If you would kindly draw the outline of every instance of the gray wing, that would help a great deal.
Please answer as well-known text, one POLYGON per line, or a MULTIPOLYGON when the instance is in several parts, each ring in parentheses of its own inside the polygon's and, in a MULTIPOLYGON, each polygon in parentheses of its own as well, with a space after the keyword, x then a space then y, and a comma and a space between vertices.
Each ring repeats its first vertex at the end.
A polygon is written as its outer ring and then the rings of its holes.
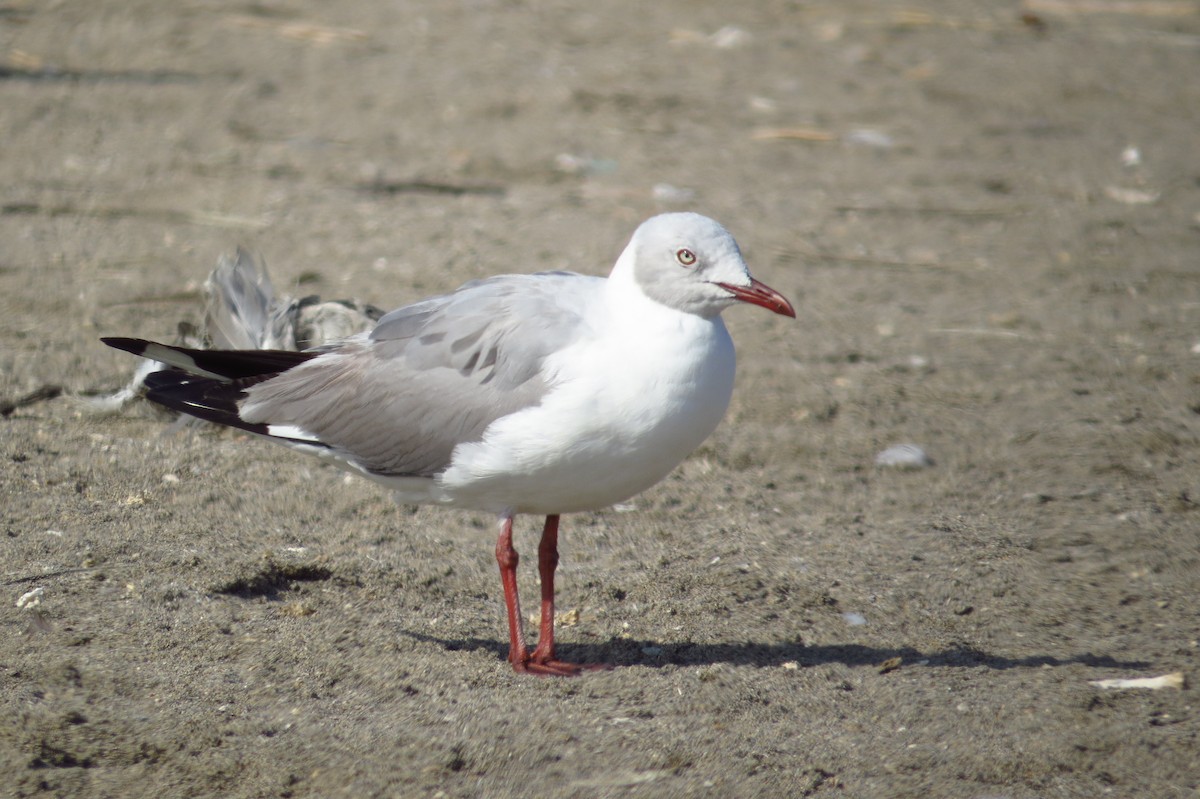
POLYGON ((387 313, 369 335, 325 348, 321 356, 247 389, 240 416, 248 422, 296 426, 372 472, 389 475, 433 476, 447 468, 455 445, 479 439, 494 420, 540 402, 548 387, 544 366, 546 358, 586 334, 589 323, 588 307, 602 292, 603 279, 562 272, 531 275, 507 275, 469 283, 451 294, 425 300, 387 313))

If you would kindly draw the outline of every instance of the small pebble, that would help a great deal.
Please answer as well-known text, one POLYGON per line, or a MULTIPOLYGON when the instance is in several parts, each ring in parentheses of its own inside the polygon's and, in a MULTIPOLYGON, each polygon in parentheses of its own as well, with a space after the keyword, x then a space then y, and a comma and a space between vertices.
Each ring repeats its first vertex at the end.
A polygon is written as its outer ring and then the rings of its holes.
POLYGON ((875 462, 876 466, 916 470, 933 466, 935 462, 922 448, 917 445, 909 443, 894 445, 876 455, 875 462))
POLYGON ((1103 191, 1106 197, 1120 203, 1130 205, 1146 205, 1156 203, 1161 197, 1161 192, 1115 186, 1106 186, 1103 191))
POLYGON ((850 144, 856 144, 881 149, 889 149, 895 146, 895 140, 887 134, 873 129, 860 128, 851 130, 844 135, 843 141, 850 144))
POLYGON ((750 42, 752 38, 751 34, 744 30, 735 26, 729 25, 721 28, 711 35, 711 41, 713 46, 719 49, 731 49, 739 47, 750 42))
POLYGON ((777 109, 777 103, 772 99, 760 96, 752 96, 749 100, 749 104, 751 109, 757 112, 764 113, 774 113, 777 109))
POLYGON ((555 157, 555 164, 558 170, 565 173, 575 175, 591 175, 610 174, 618 170, 618 162, 612 159, 598 158, 576 155, 568 153, 562 153, 555 157))
POLYGON ((652 187, 652 194, 654 199, 663 202, 677 202, 682 203, 689 202, 695 198, 695 190, 678 187, 665 183, 658 183, 652 187))

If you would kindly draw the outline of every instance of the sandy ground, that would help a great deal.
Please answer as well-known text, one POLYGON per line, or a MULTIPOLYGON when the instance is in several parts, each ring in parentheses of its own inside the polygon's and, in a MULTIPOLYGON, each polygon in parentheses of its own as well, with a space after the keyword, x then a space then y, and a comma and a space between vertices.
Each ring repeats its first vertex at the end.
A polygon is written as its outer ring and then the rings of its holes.
MULTIPOLYGON (((0 797, 552 796, 1181 797, 1200 791, 1200 647, 1200 5, 1172 0, 993 2, 366 2, 15 2, 0 6, 0 397, 10 401, 54 385, 64 396, 15 408, 0 421, 0 797), (74 395, 119 387, 135 363, 96 341, 101 334, 172 338, 178 320, 200 321, 199 285, 220 254, 241 243, 263 254, 282 289, 398 305, 490 273, 561 268, 604 274, 638 222, 661 209, 707 212, 735 232, 756 275, 796 301, 797 322, 747 308, 726 314, 741 356, 735 403, 718 433, 670 478, 623 509, 563 519, 562 654, 619 668, 573 680, 519 678, 508 669, 490 517, 396 506, 379 488, 274 447, 223 432, 174 433, 144 408, 108 418, 84 413, 74 395), (902 441, 922 445, 937 464, 914 472, 875 467, 875 454, 902 441), (1106 690, 1091 681, 1181 673, 1185 688, 1106 690), (40 588, 40 605, 20 608, 17 599, 40 588)), ((524 519, 517 546, 532 555, 538 521, 524 519)), ((537 592, 526 557, 524 592, 537 592)))

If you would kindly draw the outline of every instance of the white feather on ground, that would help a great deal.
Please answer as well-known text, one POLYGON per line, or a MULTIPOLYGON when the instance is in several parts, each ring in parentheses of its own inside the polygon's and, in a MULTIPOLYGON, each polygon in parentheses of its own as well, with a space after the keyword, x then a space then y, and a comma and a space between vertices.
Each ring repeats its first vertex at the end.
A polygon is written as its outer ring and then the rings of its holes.
MULTIPOLYGON (((372 329, 384 313, 379 307, 353 300, 322 301, 316 294, 299 299, 277 294, 263 260, 240 247, 233 255, 223 255, 204 283, 205 303, 204 329, 198 332, 192 324, 180 323, 175 343, 184 347, 202 349, 262 349, 297 351, 326 345, 372 329)), ((144 397, 146 377, 169 366, 161 362, 142 360, 125 385, 113 393, 75 397, 86 411, 100 415, 121 413, 144 397)))

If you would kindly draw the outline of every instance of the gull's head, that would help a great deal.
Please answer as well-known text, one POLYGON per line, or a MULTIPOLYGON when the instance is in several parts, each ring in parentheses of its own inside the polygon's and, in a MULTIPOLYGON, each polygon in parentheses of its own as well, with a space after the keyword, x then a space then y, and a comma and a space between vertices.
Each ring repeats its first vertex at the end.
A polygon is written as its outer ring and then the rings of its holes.
POLYGON ((755 304, 777 313, 795 318, 795 310, 781 294, 751 277, 735 240, 725 228, 710 218, 694 213, 666 213, 651 218, 638 226, 621 260, 631 264, 633 280, 646 296, 671 308, 705 317, 715 316, 738 301, 755 304))

